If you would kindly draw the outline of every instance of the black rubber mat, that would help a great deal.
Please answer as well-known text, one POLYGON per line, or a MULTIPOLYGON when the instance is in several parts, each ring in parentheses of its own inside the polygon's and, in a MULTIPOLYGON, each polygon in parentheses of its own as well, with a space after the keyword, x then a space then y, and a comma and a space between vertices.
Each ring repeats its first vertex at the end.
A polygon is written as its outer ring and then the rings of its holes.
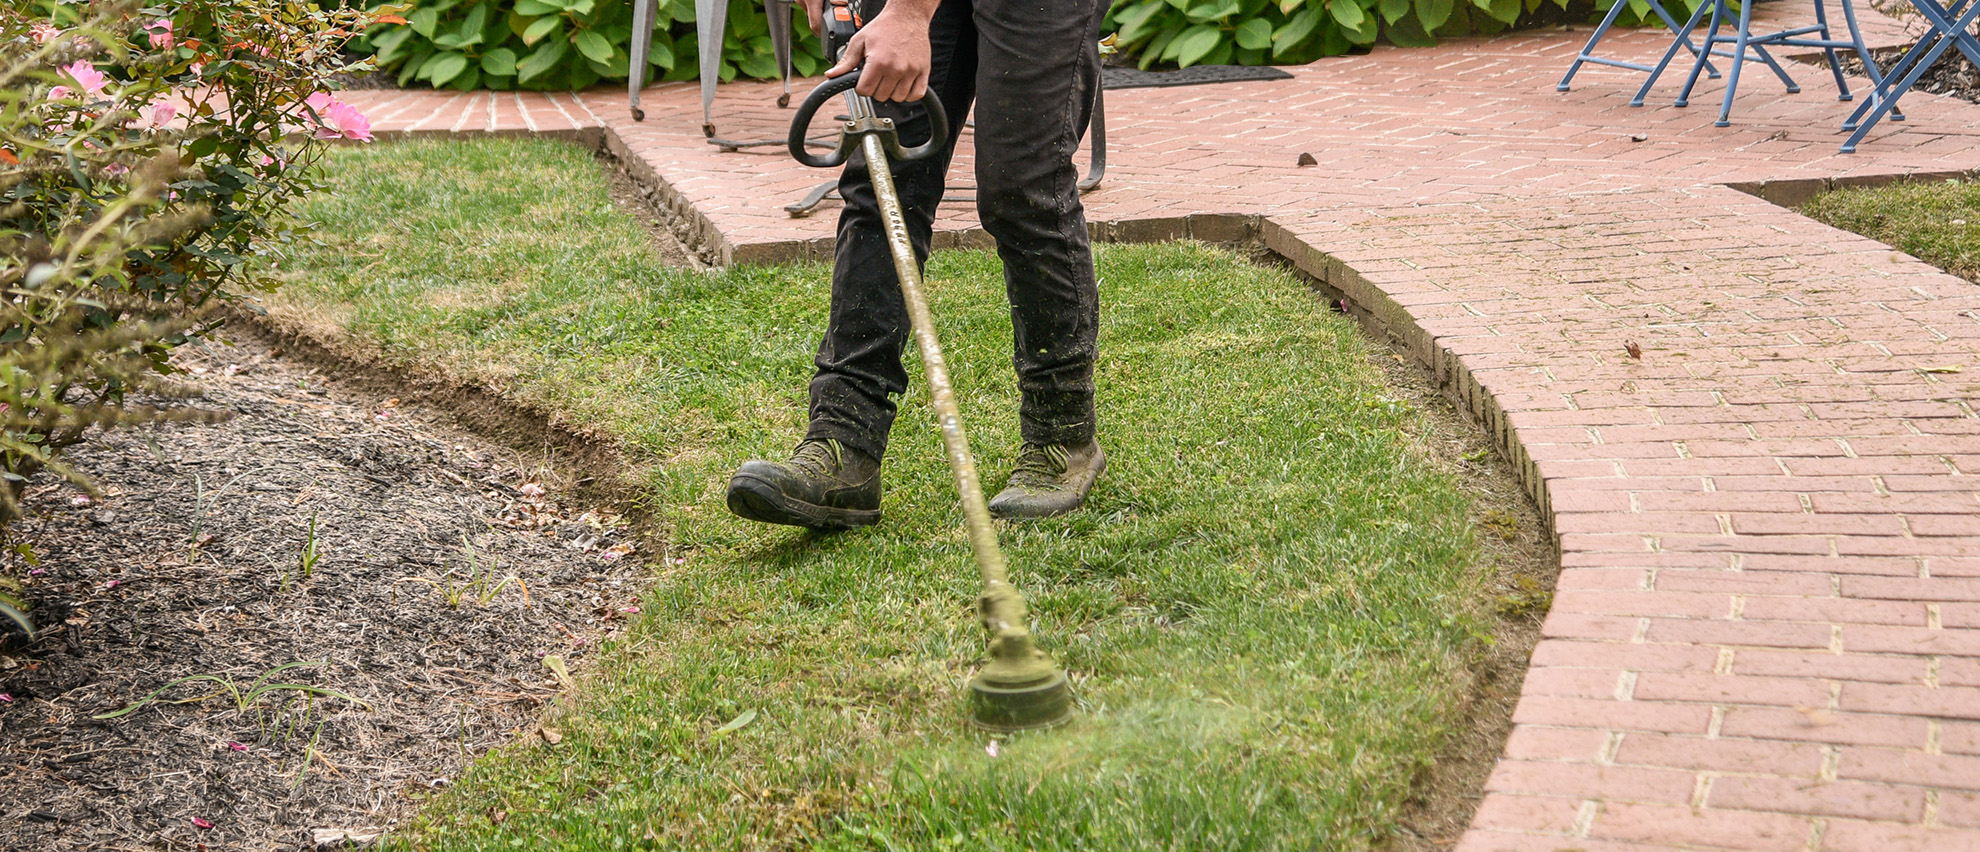
POLYGON ((1103 89, 1182 86, 1244 81, 1292 79, 1293 75, 1276 67, 1265 66, 1200 65, 1173 71, 1147 71, 1126 67, 1103 67, 1103 89))

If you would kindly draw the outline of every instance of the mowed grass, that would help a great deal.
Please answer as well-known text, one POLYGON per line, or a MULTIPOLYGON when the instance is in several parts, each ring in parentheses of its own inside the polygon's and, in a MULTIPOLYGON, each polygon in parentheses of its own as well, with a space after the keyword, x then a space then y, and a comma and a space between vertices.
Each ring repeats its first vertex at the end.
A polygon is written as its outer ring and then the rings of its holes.
MULTIPOLYGON (((1415 778, 1445 742, 1485 604, 1466 496, 1415 445, 1416 413, 1386 394, 1370 345, 1294 278, 1199 244, 1099 248, 1103 301, 1100 412, 1111 467, 1085 510, 1065 518, 1005 527, 1001 537, 1043 643, 1074 676, 1080 715, 1068 728, 999 741, 968 727, 964 685, 984 646, 970 609, 978 587, 924 390, 907 395, 886 468, 885 521, 867 530, 828 536, 737 521, 721 503, 728 474, 743 459, 786 455, 805 422, 805 384, 826 308, 829 269, 817 265, 696 272, 656 264, 642 228, 615 210, 589 153, 547 141, 485 140, 339 148, 314 207, 327 247, 302 255, 276 310, 331 322, 392 358, 478 376, 624 442, 639 460, 643 493, 668 544, 632 629, 601 652, 550 715, 561 745, 529 737, 488 757, 426 808, 399 840, 418 849, 525 848, 1192 850, 1368 848, 1393 834, 1415 778)), ((962 251, 933 258, 928 286, 973 443, 993 488, 1018 448, 1008 310, 994 253, 962 251)))
POLYGON ((1970 281, 1980 282, 1980 182, 1948 180, 1944 181, 1909 181, 1868 188, 1846 188, 1823 194, 1799 208, 1802 213, 1830 225, 1883 242, 1970 281))

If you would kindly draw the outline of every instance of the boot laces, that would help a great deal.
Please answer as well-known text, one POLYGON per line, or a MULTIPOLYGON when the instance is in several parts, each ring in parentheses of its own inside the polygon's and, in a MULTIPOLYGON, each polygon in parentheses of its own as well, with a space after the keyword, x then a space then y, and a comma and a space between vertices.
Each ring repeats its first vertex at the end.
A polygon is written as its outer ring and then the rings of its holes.
POLYGON ((822 479, 830 479, 836 477, 843 464, 843 448, 836 439, 808 440, 797 447, 789 463, 791 467, 810 476, 822 479))
POLYGON ((1061 444, 1044 445, 1025 443, 1013 470, 1013 480, 1054 482, 1066 474, 1069 464, 1069 451, 1061 444))

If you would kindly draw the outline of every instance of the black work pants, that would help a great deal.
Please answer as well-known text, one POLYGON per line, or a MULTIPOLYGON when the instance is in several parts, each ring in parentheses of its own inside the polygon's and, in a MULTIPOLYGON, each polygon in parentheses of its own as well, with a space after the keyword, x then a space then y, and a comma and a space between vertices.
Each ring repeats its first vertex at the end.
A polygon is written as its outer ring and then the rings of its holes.
MULTIPOLYGON (((918 264, 925 262, 953 145, 974 100, 977 205, 982 226, 994 237, 1003 264, 1014 329, 1014 363, 1021 395, 1020 424, 1023 441, 1042 444, 1082 445, 1094 436, 1093 371, 1099 302, 1073 156, 1090 119, 1098 73, 1096 40, 1107 0, 943 0, 930 25, 933 65, 930 84, 952 122, 950 144, 936 157, 891 165, 918 264)), ((846 166, 838 187, 845 201, 839 224, 829 326, 819 348, 810 393, 810 440, 831 438, 876 458, 882 457, 896 409, 892 397, 905 392, 908 379, 901 360, 911 329, 865 160, 856 156, 846 166)), ((902 123, 902 144, 920 144, 930 133, 922 109, 883 103, 881 111, 902 123)))

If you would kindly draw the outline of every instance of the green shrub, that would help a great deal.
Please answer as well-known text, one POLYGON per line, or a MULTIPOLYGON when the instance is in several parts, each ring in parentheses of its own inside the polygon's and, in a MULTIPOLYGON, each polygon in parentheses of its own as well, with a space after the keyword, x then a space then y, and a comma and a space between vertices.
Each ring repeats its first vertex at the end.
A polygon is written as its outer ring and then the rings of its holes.
MULTIPOLYGON (((158 408, 131 403, 130 398, 180 395, 171 381, 170 349, 217 326, 216 307, 249 292, 271 288, 282 245, 304 238, 306 229, 286 217, 286 207, 317 186, 311 173, 329 138, 370 138, 365 119, 322 89, 323 78, 346 67, 341 46, 368 18, 362 11, 322 11, 310 0, 179 0, 169 7, 123 2, 41 2, 0 12, 0 284, 13 298, 0 301, 0 538, 19 512, 18 495, 27 478, 44 468, 88 486, 59 456, 94 427, 213 416, 181 406, 158 408)), ((9 595, 0 614, 18 615, 19 598, 9 595)))
MULTIPOLYGON (((379 6, 377 10, 402 17, 406 23, 380 27, 366 34, 360 48, 374 51, 379 67, 396 72, 400 86, 422 81, 437 88, 575 90, 606 80, 627 79, 632 31, 632 0, 416 0, 395 6, 379 6)), ((729 0, 720 76, 725 82, 738 76, 767 79, 778 75, 762 3, 755 0, 729 0)), ((649 79, 692 80, 698 77, 694 0, 661 0, 655 21, 648 70, 649 79)), ((793 10, 793 66, 805 76, 824 69, 819 39, 810 34, 802 13, 793 10)))
POLYGON ((1500 31, 1549 4, 1564 11, 1570 0, 1250 0, 1118 0, 1109 11, 1106 28, 1118 33, 1118 47, 1137 56, 1140 67, 1209 64, 1298 64, 1372 45, 1379 37, 1399 46, 1428 46, 1438 37, 1500 31))

